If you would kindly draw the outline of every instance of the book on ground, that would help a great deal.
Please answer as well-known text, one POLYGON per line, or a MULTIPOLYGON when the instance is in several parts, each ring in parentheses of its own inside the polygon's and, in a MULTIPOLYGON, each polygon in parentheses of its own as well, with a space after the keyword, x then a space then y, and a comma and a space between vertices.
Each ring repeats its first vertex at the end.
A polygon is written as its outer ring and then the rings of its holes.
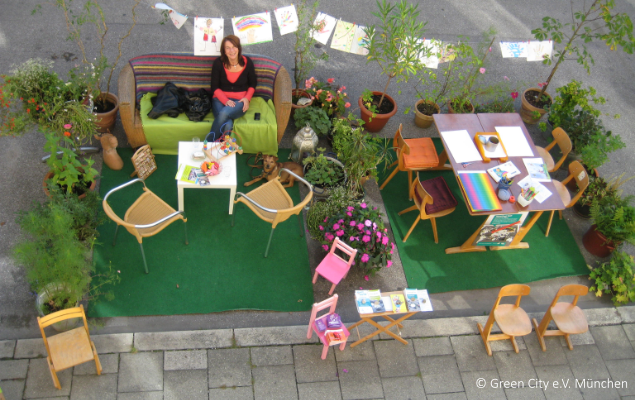
POLYGON ((490 179, 485 171, 458 172, 459 181, 468 201, 468 205, 473 212, 490 211, 497 211, 502 209, 501 205, 498 199, 490 179))
POLYGON ((520 174, 520 170, 514 165, 512 161, 507 161, 509 162, 504 163, 492 168, 488 169, 487 171, 494 180, 495 182, 499 182, 502 177, 505 176, 508 178, 511 178, 520 174))

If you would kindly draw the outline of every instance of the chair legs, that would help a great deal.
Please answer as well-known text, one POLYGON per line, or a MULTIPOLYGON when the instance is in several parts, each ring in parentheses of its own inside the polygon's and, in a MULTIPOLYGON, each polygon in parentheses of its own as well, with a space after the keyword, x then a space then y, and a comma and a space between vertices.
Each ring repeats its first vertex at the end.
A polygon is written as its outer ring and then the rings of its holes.
POLYGON ((93 353, 96 366, 96 369, 97 375, 101 375, 102 369, 102 367, 99 359, 98 354, 93 341, 91 339, 91 345, 93 353))
POLYGON ((531 319, 540 345, 544 353, 546 350, 546 344, 544 338, 548 336, 564 336, 566 342, 569 350, 574 350, 570 339, 570 335, 565 333, 558 329, 554 330, 547 330, 548 326, 552 319, 551 312, 549 308, 543 317, 539 325, 535 318, 531 319))
POLYGON ((47 361, 51 375, 55 388, 58 388, 56 389, 61 390, 61 385, 58 379, 51 360, 50 356, 48 356, 47 359, 47 361))
POLYGON ((268 254, 268 253, 272 239, 273 234, 274 230, 274 228, 272 228, 268 241, 268 242, 265 253, 264 257, 267 258, 268 254))
POLYGON ((139 243, 142 256, 142 257, 144 264, 145 273, 147 274, 149 273, 148 269, 145 255, 142 243, 141 242, 139 243))
MULTIPOLYGON (((555 210, 552 210, 551 212, 549 221, 547 229, 545 235, 545 237, 549 237, 548 236, 552 222, 555 210)), ((559 210, 559 219, 562 219, 562 212, 563 211, 559 210)))
MULTIPOLYGON (((399 172, 399 168, 397 166, 391 173, 389 176, 383 183, 380 187, 380 190, 384 190, 383 189, 392 178, 399 172)), ((393 166, 398 164, 398 162, 394 162, 389 168, 393 166)))
POLYGON ((303 237, 304 235, 304 233, 302 223, 302 219, 300 215, 300 214, 297 215, 299 231, 300 233, 300 237, 303 237))
POLYGON ((421 219, 421 217, 422 216, 418 215, 415 221, 408 232, 407 233, 403 240, 404 244, 406 242, 409 236, 416 226, 421 219))
POLYGON ((326 359, 330 346, 328 344, 324 344, 324 346, 321 357, 322 360, 326 359))
POLYGON ((112 245, 115 246, 117 235, 119 227, 119 226, 117 223, 115 232, 112 245))
POLYGON ((189 245, 187 231, 187 225, 185 221, 184 222, 185 241, 185 244, 188 245, 189 245))

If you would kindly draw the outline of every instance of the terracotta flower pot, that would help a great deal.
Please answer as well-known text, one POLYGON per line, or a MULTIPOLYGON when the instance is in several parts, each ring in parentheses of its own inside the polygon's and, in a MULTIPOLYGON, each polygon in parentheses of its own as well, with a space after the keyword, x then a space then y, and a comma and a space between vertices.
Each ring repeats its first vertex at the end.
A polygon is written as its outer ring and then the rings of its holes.
POLYGON ((425 100, 421 99, 415 103, 414 111, 415 113, 415 125, 421 128, 427 128, 431 126, 433 122, 433 116, 429 116, 418 111, 418 105, 423 104, 431 104, 436 108, 436 113, 440 113, 440 107, 432 102, 425 100))
POLYGON ((95 124, 97 127, 97 131, 101 133, 106 133, 112 130, 115 124, 117 114, 119 107, 118 97, 111 93, 107 93, 106 97, 107 101, 114 104, 115 106, 112 110, 102 113, 95 112, 95 124))
MULTIPOLYGON (((450 101, 447 102, 448 112, 450 114, 457 114, 459 113, 455 111, 452 106, 452 102, 450 101)), ((468 107, 470 110, 470 111, 466 113, 473 113, 475 112, 475 108, 472 104, 472 103, 468 101, 468 107)))
MULTIPOLYGON (((51 179, 53 178, 54 173, 50 170, 45 176, 43 180, 43 190, 47 197, 50 197, 50 195, 47 182, 51 179)), ((96 179, 91 182, 91 184, 88 189, 91 191, 94 191, 96 187, 96 179)), ((80 195, 77 198, 82 199, 86 197, 86 193, 84 193, 80 195)))
MULTIPOLYGON (((528 102, 526 98, 526 94, 531 91, 540 92, 541 89, 537 88, 529 88, 522 93, 521 100, 521 107, 520 114, 523 121, 528 124, 536 124, 542 117, 546 112, 546 110, 534 106, 528 102), (535 110, 539 113, 539 117, 536 118, 534 115, 535 110)), ((551 96, 546 92, 543 93, 548 97, 550 101, 552 100, 551 96)))
MULTIPOLYGON (((301 97, 305 97, 310 99, 311 97, 305 90, 301 89, 292 89, 292 97, 298 96, 301 97)), ((299 108, 304 108, 309 107, 312 103, 313 99, 312 101, 305 105, 298 105, 293 102, 292 102, 291 106, 292 106, 290 117, 293 118, 295 110, 299 108)))
POLYGON ((608 242, 605 236, 600 232, 596 229, 596 225, 592 225, 587 232, 583 235, 583 244, 586 250, 590 253, 598 257, 604 258, 609 256, 613 252, 617 246, 614 242, 608 242))
MULTIPOLYGON (((390 113, 384 114, 376 114, 373 118, 373 113, 366 108, 363 104, 361 95, 358 99, 358 104, 360 109, 361 119, 365 122, 364 129, 370 132, 379 132, 387 123, 390 118, 396 114, 397 110, 397 105, 395 100, 390 96, 386 93, 384 100, 388 100, 393 104, 394 108, 390 113)), ((373 95, 381 96, 383 92, 372 91, 373 95)))

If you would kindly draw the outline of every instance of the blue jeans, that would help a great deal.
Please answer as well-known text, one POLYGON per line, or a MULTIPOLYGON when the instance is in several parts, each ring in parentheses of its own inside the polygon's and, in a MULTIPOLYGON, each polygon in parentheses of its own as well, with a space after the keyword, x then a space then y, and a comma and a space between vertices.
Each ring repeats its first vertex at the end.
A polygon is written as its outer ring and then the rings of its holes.
POLYGON ((239 118, 245 114, 243 111, 243 102, 235 101, 235 107, 225 106, 219 99, 215 98, 212 101, 212 109, 214 116, 214 121, 212 125, 210 133, 207 135, 206 140, 210 142, 218 140, 221 136, 224 133, 232 130, 233 126, 233 120, 239 118))

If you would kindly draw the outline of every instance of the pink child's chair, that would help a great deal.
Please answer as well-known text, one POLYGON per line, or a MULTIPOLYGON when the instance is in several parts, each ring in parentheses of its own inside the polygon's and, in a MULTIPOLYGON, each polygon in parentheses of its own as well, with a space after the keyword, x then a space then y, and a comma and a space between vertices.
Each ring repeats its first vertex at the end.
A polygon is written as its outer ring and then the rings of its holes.
POLYGON ((354 260, 357 253, 357 250, 347 245, 336 237, 330 250, 330 251, 317 267, 312 281, 315 285, 319 274, 332 283, 332 286, 328 294, 332 295, 336 286, 341 280, 345 278, 354 260), (335 249, 338 249, 348 256, 348 262, 336 254, 335 253, 335 249))
MULTIPOLYGON (((335 295, 319 303, 314 303, 312 307, 312 311, 307 336, 310 340, 312 336, 312 331, 315 331, 323 345, 324 345, 321 359, 325 359, 327 355, 330 345, 326 338, 326 331, 320 332, 316 324, 316 319, 325 319, 330 314, 336 313, 335 312, 338 297, 337 293, 335 295), (322 315, 318 318, 316 318, 319 311, 329 308, 328 313, 322 315)), ((342 328, 346 341, 350 335, 350 333, 342 322, 342 328)), ((347 342, 345 341, 340 344, 340 351, 344 350, 347 342)), ((326 321, 324 321, 325 325, 326 321)))

